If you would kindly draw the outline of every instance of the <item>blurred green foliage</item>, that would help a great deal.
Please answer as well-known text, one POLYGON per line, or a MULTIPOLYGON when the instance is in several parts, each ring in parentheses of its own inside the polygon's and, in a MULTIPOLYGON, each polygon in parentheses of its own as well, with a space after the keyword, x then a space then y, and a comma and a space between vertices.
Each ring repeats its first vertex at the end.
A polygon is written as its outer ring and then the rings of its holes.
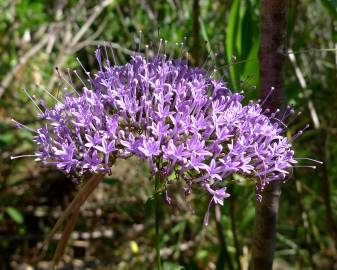
MULTIPOLYGON (((76 192, 76 184, 53 169, 41 167, 31 159, 10 160, 10 156, 34 152, 31 133, 14 128, 9 119, 14 118, 34 128, 40 125, 34 108, 20 90, 25 87, 51 105, 52 101, 41 89, 46 89, 59 96, 64 87, 53 70, 57 66, 74 69, 78 67, 76 56, 90 70, 97 70, 93 54, 95 46, 105 41, 113 42, 118 63, 126 63, 129 52, 138 48, 139 36, 137 31, 142 30, 143 50, 145 44, 150 44, 150 53, 156 50, 158 42, 157 28, 160 27, 160 36, 168 41, 167 51, 175 58, 180 50, 176 44, 186 40, 186 49, 192 51, 197 33, 207 44, 199 44, 198 53, 191 54, 189 60, 192 65, 198 59, 208 70, 217 69, 217 76, 223 76, 234 91, 244 90, 248 99, 258 97, 259 77, 258 49, 259 45, 259 0, 253 0, 200 0, 200 13, 198 19, 191 0, 146 1, 140 0, 93 1, 73 0, 52 1, 20 0, 16 1, 0 0, 0 247, 0 269, 17 269, 31 265, 45 270, 51 258, 56 242, 51 245, 45 258, 37 262, 31 260, 37 246, 50 230, 57 218, 76 192), (193 29, 194 18, 198 21, 200 29, 193 29)), ((295 62, 290 61, 288 55, 285 67, 285 82, 288 101, 304 113, 290 124, 287 136, 291 137, 308 122, 312 127, 294 143, 298 157, 312 157, 325 162, 315 171, 303 168, 296 169, 291 180, 284 184, 279 216, 275 269, 336 269, 337 254, 336 249, 337 165, 337 55, 337 2, 333 0, 288 0, 287 48, 294 50, 295 62), (319 125, 312 123, 315 112, 318 117, 319 125), (304 78, 305 85, 299 81, 299 73, 304 78)), ((122 161, 113 167, 113 176, 105 179, 82 211, 61 268, 66 269, 154 269, 154 225, 152 205, 152 184, 148 179, 148 168, 138 160, 122 161)), ((209 198, 198 192, 186 198, 178 186, 168 191, 174 202, 171 207, 164 204, 161 216, 161 243, 165 269, 232 269, 247 269, 251 255, 252 232, 255 212, 255 186, 245 179, 241 179, 240 184, 231 187, 233 195, 221 209, 213 209, 222 213, 218 220, 213 213, 208 228, 202 225, 209 198)))

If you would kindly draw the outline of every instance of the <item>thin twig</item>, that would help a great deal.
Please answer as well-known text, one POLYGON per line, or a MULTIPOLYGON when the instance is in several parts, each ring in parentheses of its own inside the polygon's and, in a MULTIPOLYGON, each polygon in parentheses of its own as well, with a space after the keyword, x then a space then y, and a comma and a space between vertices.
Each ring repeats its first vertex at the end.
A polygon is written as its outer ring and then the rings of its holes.
MULTIPOLYGON (((94 40, 87 40, 77 44, 74 48, 72 52, 78 51, 79 50, 88 46, 96 46, 101 45, 99 46, 104 46, 108 43, 106 41, 94 40)), ((112 48, 119 50, 124 53, 128 55, 134 55, 135 51, 127 49, 128 48, 123 47, 117 43, 110 42, 107 44, 111 45, 112 48)))
POLYGON ((19 63, 8 73, 7 74, 1 82, 0 87, 0 98, 1 98, 7 88, 13 80, 19 70, 27 63, 29 59, 39 52, 48 42, 50 38, 50 34, 46 34, 43 38, 25 53, 20 59, 19 63))
POLYGON ((298 80, 303 92, 303 95, 307 101, 308 107, 311 117, 313 123, 315 128, 318 129, 320 128, 320 123, 317 112, 314 105, 313 101, 310 99, 306 81, 302 72, 298 66, 296 59, 295 54, 291 53, 292 51, 293 50, 289 50, 289 59, 295 71, 295 74, 298 80))
MULTIPOLYGON (((54 67, 61 67, 66 60, 68 55, 73 53, 81 49, 93 42, 93 36, 91 36, 86 40, 82 42, 82 45, 78 46, 81 39, 90 28, 96 19, 103 11, 106 7, 115 2, 114 0, 106 0, 101 3, 94 8, 92 13, 83 25, 76 34, 72 34, 71 27, 71 21, 66 22, 66 28, 65 26, 66 31, 64 35, 64 39, 59 53, 55 60, 54 67)), ((48 89, 52 89, 56 81, 56 77, 54 73, 49 81, 48 85, 48 89)), ((94 34, 95 39, 104 29, 103 27, 99 27, 97 31, 94 34)), ((103 24, 104 26, 104 21, 103 24)))
POLYGON ((72 40, 70 46, 70 47, 74 47, 80 40, 90 27, 95 20, 107 6, 115 2, 116 1, 111 0, 107 0, 102 2, 98 5, 96 5, 92 13, 85 23, 75 35, 72 40))

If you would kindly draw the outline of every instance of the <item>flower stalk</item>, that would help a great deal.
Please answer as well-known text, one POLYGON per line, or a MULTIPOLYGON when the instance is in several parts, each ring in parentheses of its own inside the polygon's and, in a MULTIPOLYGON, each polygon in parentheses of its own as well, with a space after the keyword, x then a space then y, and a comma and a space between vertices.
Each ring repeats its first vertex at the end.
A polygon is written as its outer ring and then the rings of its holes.
POLYGON ((53 228, 44 241, 41 247, 42 250, 38 256, 40 259, 44 256, 46 251, 49 244, 56 232, 60 230, 63 224, 65 224, 63 232, 53 257, 53 267, 55 267, 59 261, 63 254, 67 243, 69 239, 75 225, 81 206, 86 202, 89 197, 93 192, 104 177, 104 174, 94 174, 84 185, 78 192, 72 201, 67 207, 57 221, 53 228))
MULTIPOLYGON (((260 27, 260 51, 259 55, 260 67, 260 80, 261 84, 260 97, 265 100, 263 107, 274 111, 280 108, 282 113, 285 101, 285 96, 283 74, 283 68, 285 57, 284 53, 286 46, 286 22, 287 0, 262 0, 260 4, 260 12, 261 16, 260 27), (275 87, 273 92, 270 97, 270 87, 275 87)), ((254 270, 271 270, 273 263, 274 253, 276 246, 276 229, 281 189, 279 182, 274 182, 267 186, 262 192, 262 201, 256 203, 256 210, 252 265, 254 270)))
POLYGON ((159 173, 156 173, 155 178, 155 244, 156 256, 156 260, 157 270, 162 270, 162 266, 160 252, 160 221, 161 199, 160 192, 161 178, 159 173))

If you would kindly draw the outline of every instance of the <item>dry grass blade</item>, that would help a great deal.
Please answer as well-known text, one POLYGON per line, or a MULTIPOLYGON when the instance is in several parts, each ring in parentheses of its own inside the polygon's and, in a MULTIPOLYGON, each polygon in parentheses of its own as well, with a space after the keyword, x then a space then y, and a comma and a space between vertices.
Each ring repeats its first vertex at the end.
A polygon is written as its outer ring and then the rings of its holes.
MULTIPOLYGON (((64 233, 67 233, 67 229, 69 229, 72 221, 75 223, 77 215, 81 207, 90 195, 95 189, 98 185, 104 176, 104 174, 96 174, 91 177, 88 181, 77 194, 73 200, 59 218, 51 231, 48 235, 43 243, 41 248, 41 252, 38 256, 38 259, 44 257, 46 251, 49 243, 54 235, 62 226, 65 221, 70 217, 71 217, 67 223, 65 227, 64 233)), ((62 234, 61 240, 64 238, 62 234)))

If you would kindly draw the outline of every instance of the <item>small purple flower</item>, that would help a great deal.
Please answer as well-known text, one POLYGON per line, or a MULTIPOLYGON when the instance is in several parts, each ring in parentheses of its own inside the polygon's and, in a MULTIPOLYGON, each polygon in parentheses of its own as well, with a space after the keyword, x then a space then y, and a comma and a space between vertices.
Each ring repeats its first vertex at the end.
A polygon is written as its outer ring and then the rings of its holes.
POLYGON ((196 134, 194 134, 192 138, 188 140, 187 141, 187 149, 192 153, 193 153, 198 156, 211 156, 212 154, 211 152, 206 150, 207 149, 205 146, 205 142, 201 137, 196 134))
POLYGON ((54 154, 57 158, 57 160, 56 164, 57 168, 63 170, 67 173, 69 173, 74 165, 77 163, 77 160, 73 158, 74 152, 75 152, 75 148, 73 143, 67 144, 69 143, 64 143, 61 145, 62 149, 57 149, 56 147, 52 150, 54 150, 54 154))
POLYGON ((154 140, 154 139, 150 137, 149 139, 145 139, 142 146, 138 147, 139 151, 145 156, 150 158, 154 156, 158 156, 160 153, 160 144, 159 142, 154 140))
POLYGON ((88 169, 92 172, 95 173, 100 171, 101 168, 102 170, 102 160, 103 159, 99 158, 98 152, 96 150, 91 153, 93 154, 87 153, 85 153, 84 156, 84 162, 83 169, 88 169))
POLYGON ((142 141, 144 140, 140 139, 136 140, 133 134, 131 132, 128 137, 128 139, 120 139, 120 144, 124 147, 125 147, 124 151, 127 155, 136 153, 137 151, 138 153, 138 147, 142 145, 142 141))
POLYGON ((200 171, 200 169, 207 170, 208 170, 209 166, 204 162, 204 158, 202 156, 198 156, 193 153, 190 158, 190 159, 188 163, 190 167, 194 169, 199 173, 200 171))
POLYGON ((151 128, 153 135, 155 135, 160 141, 162 137, 166 136, 169 129, 169 125, 166 124, 166 125, 162 122, 158 122, 158 124, 154 122, 153 121, 151 128))
POLYGON ((95 147, 100 144, 101 144, 102 140, 102 139, 98 132, 96 131, 94 135, 92 136, 88 134, 85 134, 85 139, 86 137, 87 143, 84 145, 89 148, 94 147, 95 147))
POLYGON ((210 192, 209 193, 213 195, 212 200, 213 198, 214 203, 217 204, 223 205, 223 200, 231 196, 230 195, 230 194, 226 192, 226 187, 216 190, 214 190, 209 187, 206 189, 210 192))
POLYGON ((108 155, 113 152, 116 151, 115 145, 115 141, 113 140, 109 140, 108 138, 104 138, 103 137, 101 146, 99 145, 94 146, 94 148, 103 153, 108 155))
POLYGON ((212 159, 209 166, 205 168, 208 173, 210 177, 211 178, 216 179, 220 181, 222 180, 221 176, 217 173, 220 173, 222 171, 221 167, 217 165, 215 159, 212 159))
POLYGON ((181 160, 185 157, 187 157, 189 156, 189 152, 187 151, 182 143, 177 146, 174 143, 172 139, 170 139, 166 147, 164 144, 162 147, 162 149, 164 153, 164 157, 168 159, 177 160, 181 160))

